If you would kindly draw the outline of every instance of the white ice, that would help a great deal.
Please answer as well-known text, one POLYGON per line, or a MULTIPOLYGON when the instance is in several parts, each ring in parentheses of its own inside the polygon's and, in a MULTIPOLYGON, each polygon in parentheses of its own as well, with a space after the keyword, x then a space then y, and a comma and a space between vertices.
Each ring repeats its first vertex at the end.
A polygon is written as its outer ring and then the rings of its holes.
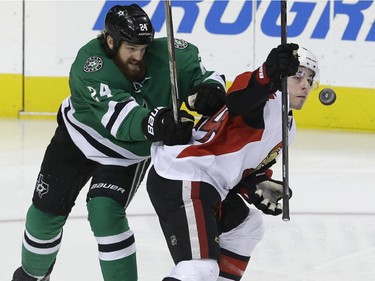
MULTIPOLYGON (((375 281, 375 185, 373 179, 375 175, 375 134, 333 131, 299 130, 295 141, 289 150, 290 176, 290 185, 293 190, 293 197, 290 202, 290 222, 285 222, 279 217, 264 216, 266 227, 265 236, 254 252, 242 281, 375 281)), ((44 151, 52 136, 56 126, 54 121, 38 120, 30 120, 0 119, 0 263, 0 281, 10 281, 13 272, 20 264, 21 239, 23 234, 25 213, 30 204, 36 178, 44 151)), ((65 227, 63 242, 52 277, 53 281, 79 280, 102 281, 97 258, 97 247, 86 218, 85 197, 86 189, 81 192, 76 205, 65 227)), ((136 235, 137 254, 140 281, 160 281, 174 266, 170 257, 155 214, 143 184, 128 210, 129 222, 136 235)), ((275 177, 280 179, 281 169, 280 163, 274 170, 275 177)))

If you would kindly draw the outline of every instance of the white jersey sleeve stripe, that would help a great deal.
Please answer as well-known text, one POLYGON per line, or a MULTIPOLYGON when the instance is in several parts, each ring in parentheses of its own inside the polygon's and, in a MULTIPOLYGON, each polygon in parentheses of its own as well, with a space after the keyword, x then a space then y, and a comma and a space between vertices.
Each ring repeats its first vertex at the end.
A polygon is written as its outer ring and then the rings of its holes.
POLYGON ((132 109, 139 106, 139 104, 134 101, 132 101, 128 103, 127 102, 126 106, 122 108, 117 117, 110 131, 113 136, 116 137, 120 126, 121 126, 121 124, 132 109))
POLYGON ((194 207, 193 202, 191 198, 192 188, 191 182, 189 181, 183 181, 182 192, 183 199, 186 216, 188 224, 189 233, 189 237, 191 245, 192 255, 192 259, 200 259, 201 255, 200 250, 200 246, 198 232, 197 224, 196 220, 194 207))

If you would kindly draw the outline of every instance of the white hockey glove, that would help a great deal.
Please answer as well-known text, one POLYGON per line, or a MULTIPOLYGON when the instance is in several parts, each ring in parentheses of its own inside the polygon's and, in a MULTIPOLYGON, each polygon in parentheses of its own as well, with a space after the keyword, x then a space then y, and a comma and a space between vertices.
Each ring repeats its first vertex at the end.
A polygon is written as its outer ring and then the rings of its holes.
MULTIPOLYGON (((265 171, 258 171, 252 173, 248 176, 242 179, 233 189, 243 197, 248 203, 253 205, 264 213, 268 215, 276 216, 282 214, 282 205, 278 202, 282 199, 283 193, 283 184, 281 181, 277 181, 270 178, 269 173, 265 171)), ((292 191, 289 187, 290 198, 292 195, 292 191)))

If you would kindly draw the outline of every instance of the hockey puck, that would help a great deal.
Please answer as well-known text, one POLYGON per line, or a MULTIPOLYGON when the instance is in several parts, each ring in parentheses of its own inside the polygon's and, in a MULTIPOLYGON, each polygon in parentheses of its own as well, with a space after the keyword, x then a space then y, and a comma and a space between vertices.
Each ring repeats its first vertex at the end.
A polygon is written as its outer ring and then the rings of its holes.
POLYGON ((324 88, 319 94, 319 99, 321 103, 328 106, 328 105, 332 105, 336 100, 336 95, 334 91, 332 89, 328 88, 324 88))

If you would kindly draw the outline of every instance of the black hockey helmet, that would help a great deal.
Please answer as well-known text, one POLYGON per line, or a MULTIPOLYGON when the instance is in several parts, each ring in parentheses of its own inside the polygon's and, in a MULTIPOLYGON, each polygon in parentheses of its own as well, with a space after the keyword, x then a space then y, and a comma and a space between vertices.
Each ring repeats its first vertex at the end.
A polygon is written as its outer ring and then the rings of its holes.
POLYGON ((119 46, 122 41, 138 45, 144 45, 148 44, 152 42, 154 37, 154 30, 151 22, 148 16, 143 9, 136 4, 133 4, 128 6, 123 6, 117 5, 111 8, 108 12, 105 19, 105 30, 114 40, 114 45, 119 46))

